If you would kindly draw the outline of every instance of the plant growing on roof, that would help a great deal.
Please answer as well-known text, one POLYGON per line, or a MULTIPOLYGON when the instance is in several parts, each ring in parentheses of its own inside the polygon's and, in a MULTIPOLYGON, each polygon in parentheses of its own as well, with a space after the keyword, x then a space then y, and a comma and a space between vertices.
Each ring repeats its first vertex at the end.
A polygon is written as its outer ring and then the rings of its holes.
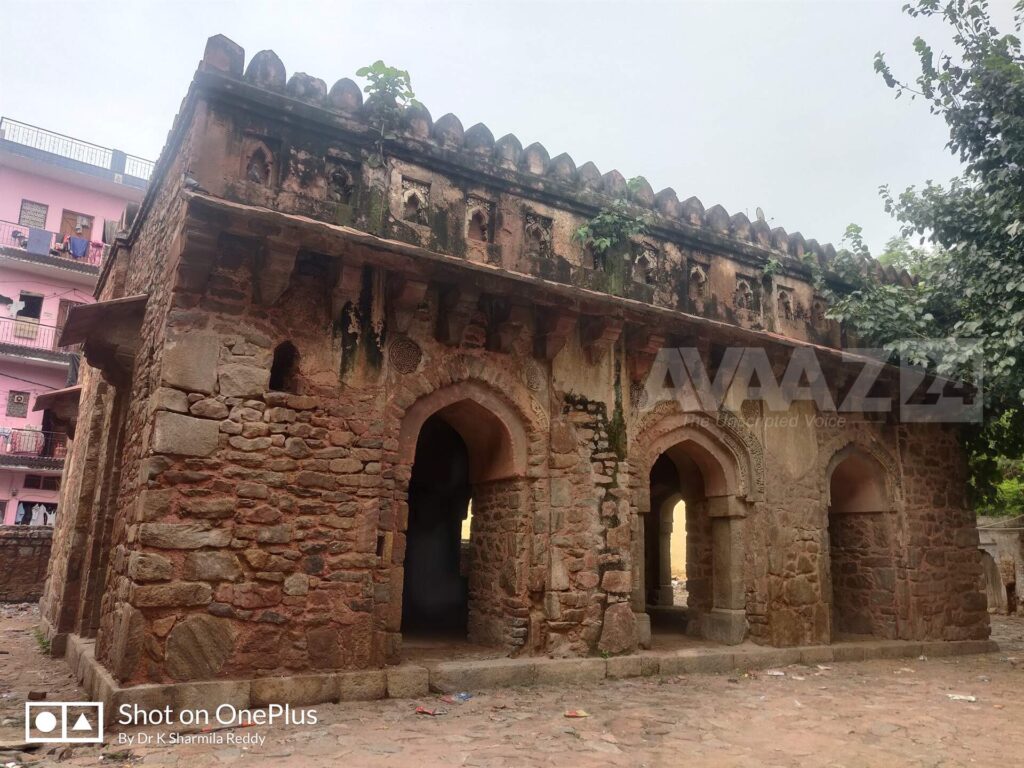
MULTIPOLYGON (((594 255, 596 260, 603 260, 608 251, 628 242, 634 237, 644 234, 647 230, 646 221, 632 214, 625 199, 617 197, 611 205, 603 208, 592 218, 576 230, 573 237, 584 244, 594 255)), ((635 189, 641 181, 641 177, 633 177, 626 183, 630 190, 635 189)))
POLYGON ((780 273, 782 269, 782 265, 780 261, 774 257, 770 257, 766 262, 762 272, 762 281, 764 285, 771 285, 774 279, 774 275, 780 273))
POLYGON ((358 69, 356 75, 368 81, 363 90, 368 94, 367 104, 370 108, 369 119, 371 125, 377 133, 376 143, 377 153, 374 164, 383 166, 384 152, 384 142, 397 137, 397 128, 404 109, 411 106, 420 106, 411 87, 411 79, 408 71, 389 66, 379 59, 371 65, 358 69))

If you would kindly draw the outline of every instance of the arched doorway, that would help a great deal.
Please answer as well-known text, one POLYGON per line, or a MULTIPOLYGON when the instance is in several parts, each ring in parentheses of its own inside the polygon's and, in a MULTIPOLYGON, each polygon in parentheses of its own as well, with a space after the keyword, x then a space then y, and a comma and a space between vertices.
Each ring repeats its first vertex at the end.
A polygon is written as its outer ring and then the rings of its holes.
POLYGON ((884 469, 876 459, 861 451, 849 450, 835 457, 829 479, 828 535, 831 584, 831 619, 833 640, 866 637, 892 639, 897 637, 893 515, 884 469))
POLYGON ((406 537, 405 570, 401 625, 403 634, 429 634, 439 636, 465 637, 467 632, 469 549, 462 546, 462 526, 468 515, 470 496, 468 448, 459 433, 438 416, 433 416, 424 423, 419 435, 409 488, 409 519, 406 537))
POLYGON ((526 438, 514 413, 494 394, 457 384, 419 400, 406 413, 400 436, 400 454, 411 466, 408 491, 401 620, 403 646, 430 644, 437 639, 462 641, 514 650, 526 642, 525 621, 529 604, 526 588, 532 515, 525 483, 526 438))
POLYGON ((649 510, 644 518, 643 599, 655 638, 683 634, 729 644, 742 642, 746 629, 742 565, 742 520, 745 514, 744 505, 736 495, 729 457, 713 440, 694 433, 683 435, 659 454, 651 466, 649 477, 649 510), (680 583, 673 584, 673 568, 682 573, 680 583))

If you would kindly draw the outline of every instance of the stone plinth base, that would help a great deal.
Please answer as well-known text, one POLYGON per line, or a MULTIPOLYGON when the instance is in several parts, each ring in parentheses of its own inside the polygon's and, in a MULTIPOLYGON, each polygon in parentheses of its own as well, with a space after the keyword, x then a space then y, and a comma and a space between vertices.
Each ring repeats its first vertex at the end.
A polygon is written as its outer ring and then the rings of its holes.
POLYGON ((126 704, 152 710, 169 706, 175 711, 187 708, 215 709, 218 704, 230 704, 238 708, 261 708, 273 703, 304 706, 341 701, 423 697, 430 691, 447 693, 542 684, 568 686, 629 677, 721 672, 783 666, 796 663, 809 664, 877 658, 915 658, 923 654, 932 657, 997 652, 998 644, 988 640, 944 642, 870 641, 790 648, 763 647, 750 643, 727 648, 693 648, 599 658, 515 658, 438 662, 425 666, 401 665, 384 669, 262 678, 119 687, 105 668, 94 659, 94 641, 68 635, 66 661, 91 700, 103 702, 108 723, 115 721, 118 708, 126 704))
POLYGON ((728 645, 737 645, 743 642, 747 630, 746 614, 744 610, 714 609, 708 613, 701 616, 701 634, 704 639, 728 645))

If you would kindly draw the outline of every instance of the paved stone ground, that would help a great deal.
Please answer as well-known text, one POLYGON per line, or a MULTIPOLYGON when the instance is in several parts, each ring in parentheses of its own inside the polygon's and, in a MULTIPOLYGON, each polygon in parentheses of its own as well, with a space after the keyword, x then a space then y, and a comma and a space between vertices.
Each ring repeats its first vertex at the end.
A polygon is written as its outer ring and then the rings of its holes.
MULTIPOLYGON (((860 766, 1008 766, 1021 764, 1024 742, 1024 617, 994 617, 994 637, 1004 649, 999 653, 954 658, 836 663, 822 667, 788 666, 775 675, 762 672, 603 682, 573 690, 546 688, 480 693, 465 704, 447 704, 433 697, 419 701, 396 700, 316 707, 321 722, 315 726, 261 727, 218 732, 219 736, 250 734, 267 738, 261 746, 195 744, 157 747, 79 747, 61 754, 0 752, 0 767, 9 764, 84 766, 168 766, 176 768, 231 766, 450 766, 827 766, 849 768, 860 766), (416 705, 447 710, 437 718, 413 713, 416 705), (564 712, 585 707, 590 717, 569 720, 564 712), (950 695, 973 695, 977 701, 956 701, 950 695)), ((23 701, 28 690, 47 690, 50 701, 78 692, 62 665, 43 657, 31 632, 34 609, 7 609, 0 619, 0 691, 0 741, 21 739, 23 701)))

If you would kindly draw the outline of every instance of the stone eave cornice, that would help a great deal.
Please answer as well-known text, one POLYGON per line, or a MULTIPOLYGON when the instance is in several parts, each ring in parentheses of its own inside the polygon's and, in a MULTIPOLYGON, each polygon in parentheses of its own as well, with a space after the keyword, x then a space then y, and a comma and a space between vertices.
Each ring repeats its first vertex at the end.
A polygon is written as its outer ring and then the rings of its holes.
POLYGON ((866 362, 877 366, 877 361, 837 349, 770 332, 748 329, 729 323, 598 291, 509 270, 496 265, 475 262, 401 241, 384 238, 358 229, 258 206, 236 202, 209 194, 183 190, 181 194, 188 204, 188 217, 202 227, 220 227, 243 236, 254 237, 250 223, 255 219, 280 243, 288 243, 297 249, 333 246, 331 250, 343 260, 337 250, 356 255, 358 261, 443 282, 444 275, 431 274, 423 265, 428 265, 449 275, 449 279, 475 281, 482 289, 522 295, 538 306, 557 308, 585 315, 618 316, 628 323, 655 327, 667 333, 684 337, 712 331, 717 341, 754 346, 813 349, 837 362, 866 362), (232 220, 239 222, 234 229, 231 225, 232 220))
MULTIPOLYGON (((491 130, 481 123, 464 130, 459 118, 449 113, 434 121, 425 106, 417 104, 405 109, 395 130, 400 137, 388 143, 388 151, 396 157, 432 166, 451 176, 466 176, 497 189, 508 188, 529 197, 589 216, 614 200, 626 200, 652 220, 652 234, 684 245, 728 254, 757 266, 775 258, 784 271, 805 279, 811 271, 804 259, 813 259, 828 276, 836 248, 768 224, 763 219, 752 222, 742 212, 731 215, 719 204, 706 209, 696 196, 680 202, 671 187, 656 193, 642 176, 634 189, 616 169, 603 174, 591 161, 578 167, 566 152, 552 158, 538 141, 526 147, 512 133, 495 140, 491 130)), ((349 132, 349 138, 367 145, 372 98, 364 105, 362 90, 349 78, 340 79, 329 89, 323 80, 301 72, 288 77, 283 63, 271 49, 258 52, 246 65, 244 50, 224 35, 209 38, 192 88, 203 82, 209 96, 215 95, 214 85, 219 79, 219 94, 230 92, 250 106, 258 103, 281 119, 290 114, 302 115, 305 127, 316 125, 349 132)), ((911 277, 869 258, 859 258, 856 267, 864 276, 909 286, 911 277)))
MULTIPOLYGON (((559 180, 501 167, 479 156, 447 149, 434 142, 407 135, 384 141, 387 154, 397 159, 425 167, 442 175, 524 198, 590 218, 615 201, 610 196, 559 180)), ((326 139, 340 140, 370 152, 375 150, 374 137, 364 117, 357 113, 346 115, 244 82, 215 71, 200 69, 194 81, 200 97, 249 110, 269 119, 288 124, 305 131, 315 131, 326 139)), ((668 218, 653 208, 630 204, 631 213, 646 220, 649 234, 655 239, 664 239, 686 248, 730 256, 759 269, 773 258, 780 260, 784 272, 806 280, 812 275, 808 266, 784 252, 719 234, 707 228, 668 218)))

